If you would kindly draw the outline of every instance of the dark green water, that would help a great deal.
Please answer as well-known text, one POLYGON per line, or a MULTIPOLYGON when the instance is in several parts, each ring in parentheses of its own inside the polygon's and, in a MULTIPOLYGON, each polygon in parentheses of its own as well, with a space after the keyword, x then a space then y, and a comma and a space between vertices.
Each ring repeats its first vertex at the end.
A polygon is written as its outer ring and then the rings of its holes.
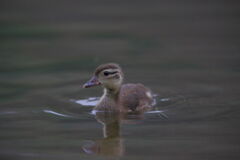
POLYGON ((201 160, 205 159, 214 160, 236 160, 240 158, 239 130, 240 114, 240 81, 239 48, 240 36, 239 5, 237 1, 180 1, 110 1, 102 2, 94 0, 85 2, 77 1, 17 1, 2 1, 0 16, 1 21, 0 28, 0 159, 23 160, 33 159, 42 160, 76 160, 120 159, 127 160, 166 159, 201 160), (126 82, 146 84, 157 96, 155 109, 164 112, 160 113, 147 113, 140 117, 133 115, 119 122, 114 116, 107 119, 103 119, 90 114, 93 107, 89 102, 81 105, 78 100, 85 100, 89 98, 101 96, 102 92, 101 87, 90 89, 81 89, 82 84, 88 80, 96 66, 106 62, 117 62, 123 67, 126 82), (104 138, 104 122, 105 124, 105 133, 109 138, 104 138))

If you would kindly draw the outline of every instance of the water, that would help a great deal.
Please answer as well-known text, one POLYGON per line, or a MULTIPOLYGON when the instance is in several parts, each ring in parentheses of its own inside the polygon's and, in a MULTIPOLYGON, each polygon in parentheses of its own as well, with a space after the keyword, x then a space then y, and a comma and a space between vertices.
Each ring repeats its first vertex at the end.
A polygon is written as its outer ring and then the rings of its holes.
MULTIPOLYGON (((238 156, 239 144, 237 141, 239 134, 238 124, 239 112, 237 100, 226 101, 226 99, 234 99, 233 95, 226 97, 226 93, 221 92, 216 86, 212 88, 201 86, 202 90, 198 88, 191 93, 188 90, 187 94, 180 93, 170 94, 167 90, 160 95, 169 95, 165 97, 159 95, 155 97, 157 102, 153 110, 145 113, 144 115, 130 115, 119 120, 116 115, 106 118, 100 118, 91 112, 99 97, 90 97, 86 99, 72 99, 75 97, 85 97, 85 91, 80 88, 78 90, 82 96, 77 95, 73 96, 61 96, 54 94, 37 93, 33 94, 31 92, 13 101, 3 103, 0 116, 1 120, 1 158, 6 159, 109 159, 119 158, 124 159, 146 159, 150 157, 154 159, 165 158, 173 159, 178 157, 187 159, 194 158, 207 158, 218 159, 230 157, 233 159, 238 156)), ((56 87, 56 92, 61 93, 61 88, 56 87)), ((91 91, 86 91, 89 94, 97 94, 91 91)))
POLYGON ((5 2, 1 5, 0 48, 0 159, 22 160, 56 160, 85 160, 118 159, 126 160, 167 159, 200 160, 204 159, 219 160, 236 160, 240 158, 239 130, 240 114, 240 89, 239 42, 240 38, 239 29, 239 5, 237 1, 213 1, 209 2, 177 1, 113 1, 104 3, 95 0, 83 2, 79 1, 23 1, 19 2, 14 0, 5 2), (91 112, 102 93, 101 87, 86 89, 81 87, 90 77, 96 66, 106 62, 117 62, 122 66, 125 74, 125 82, 142 83, 150 88, 154 92, 156 103, 153 110, 141 115, 114 115, 91 112))

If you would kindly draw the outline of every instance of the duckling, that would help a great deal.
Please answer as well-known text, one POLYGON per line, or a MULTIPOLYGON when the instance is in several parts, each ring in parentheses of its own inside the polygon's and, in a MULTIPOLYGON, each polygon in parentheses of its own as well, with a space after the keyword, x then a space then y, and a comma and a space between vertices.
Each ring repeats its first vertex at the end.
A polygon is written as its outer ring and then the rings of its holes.
POLYGON ((104 87, 104 92, 98 103, 94 109, 94 110, 101 111, 128 112, 143 112, 152 108, 153 97, 151 91, 143 85, 139 83, 135 84, 123 84, 124 75, 121 68, 118 64, 114 63, 106 63, 108 64, 103 64, 97 67, 91 79, 83 85, 83 88, 87 88, 100 85, 104 87))

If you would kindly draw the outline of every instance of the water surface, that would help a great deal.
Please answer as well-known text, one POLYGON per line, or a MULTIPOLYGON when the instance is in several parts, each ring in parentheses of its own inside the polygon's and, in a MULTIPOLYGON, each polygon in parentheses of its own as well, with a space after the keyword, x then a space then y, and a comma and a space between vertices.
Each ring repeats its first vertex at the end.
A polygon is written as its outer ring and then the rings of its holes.
POLYGON ((240 38, 239 29, 239 6, 237 1, 203 1, 195 2, 186 0, 182 1, 114 1, 103 3, 95 0, 86 2, 78 1, 23 1, 19 2, 14 0, 5 2, 1 7, 0 48, 0 160, 7 159, 76 160, 122 159, 126 160, 167 159, 200 160, 204 159, 219 160, 236 160, 240 158, 239 130, 240 114, 240 89, 239 42, 240 38), (119 118, 109 115, 104 118, 91 113, 92 108, 102 93, 101 87, 84 89, 80 86, 90 78, 96 66, 106 62, 117 62, 122 66, 125 74, 125 82, 142 83, 149 87, 156 95, 156 104, 153 110, 143 115, 130 115, 119 118))

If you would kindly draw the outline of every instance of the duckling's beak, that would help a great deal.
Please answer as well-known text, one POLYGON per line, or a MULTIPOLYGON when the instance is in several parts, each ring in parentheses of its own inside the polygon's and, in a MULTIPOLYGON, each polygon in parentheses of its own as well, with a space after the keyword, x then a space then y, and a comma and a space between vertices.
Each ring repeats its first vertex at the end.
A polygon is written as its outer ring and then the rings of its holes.
POLYGON ((99 82, 97 77, 95 76, 93 76, 90 80, 83 85, 83 88, 87 88, 100 85, 102 84, 99 82))

